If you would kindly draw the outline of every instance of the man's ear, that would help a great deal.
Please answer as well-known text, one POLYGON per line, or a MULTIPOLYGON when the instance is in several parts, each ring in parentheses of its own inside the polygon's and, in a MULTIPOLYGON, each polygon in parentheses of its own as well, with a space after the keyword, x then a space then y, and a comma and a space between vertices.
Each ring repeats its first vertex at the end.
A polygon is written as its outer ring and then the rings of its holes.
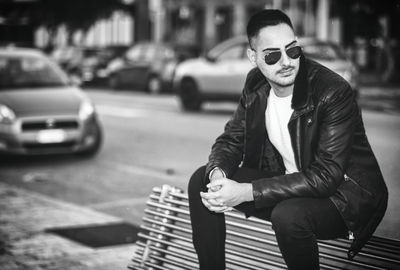
POLYGON ((255 67, 257 66, 256 59, 256 52, 253 50, 249 48, 247 50, 247 55, 252 65, 255 67))

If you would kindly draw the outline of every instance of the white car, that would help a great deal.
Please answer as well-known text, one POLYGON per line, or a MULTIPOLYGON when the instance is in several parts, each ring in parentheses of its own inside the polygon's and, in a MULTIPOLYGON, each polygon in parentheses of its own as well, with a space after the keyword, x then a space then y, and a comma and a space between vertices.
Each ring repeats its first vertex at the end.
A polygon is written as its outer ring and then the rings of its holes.
MULTIPOLYGON (((173 85, 180 98, 182 106, 184 110, 195 111, 200 110, 203 102, 208 101, 238 101, 241 94, 245 79, 248 73, 253 67, 247 57, 248 40, 246 36, 239 36, 227 40, 219 44, 209 51, 205 57, 187 60, 178 65, 175 72, 173 85)), ((353 62, 347 59, 341 48, 337 45, 333 43, 317 40, 313 38, 300 38, 299 43, 303 49, 303 53, 308 57, 321 63, 339 74, 351 83, 355 91, 358 87, 357 80, 358 71, 353 62)))

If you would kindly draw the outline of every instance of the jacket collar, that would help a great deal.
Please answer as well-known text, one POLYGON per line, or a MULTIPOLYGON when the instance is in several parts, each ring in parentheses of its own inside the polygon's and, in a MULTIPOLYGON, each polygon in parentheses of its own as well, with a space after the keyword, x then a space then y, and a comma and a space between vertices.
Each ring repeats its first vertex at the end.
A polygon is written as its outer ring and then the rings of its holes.
POLYGON ((301 55, 300 60, 300 64, 299 71, 296 77, 294 87, 292 101, 292 107, 294 110, 298 110, 302 109, 307 105, 309 96, 308 93, 307 67, 305 59, 303 55, 301 55))

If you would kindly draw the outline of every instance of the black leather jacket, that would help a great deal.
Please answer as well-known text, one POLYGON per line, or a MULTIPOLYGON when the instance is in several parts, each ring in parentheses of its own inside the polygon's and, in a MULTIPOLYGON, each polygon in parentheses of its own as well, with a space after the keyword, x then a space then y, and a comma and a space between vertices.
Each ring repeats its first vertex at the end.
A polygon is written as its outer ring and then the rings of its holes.
POLYGON ((285 175, 285 169, 281 157, 268 139, 265 126, 265 113, 270 87, 262 73, 257 68, 250 71, 247 77, 242 95, 236 111, 226 125, 223 134, 218 137, 212 149, 207 166, 207 174, 215 167, 221 167, 229 178, 239 166, 264 169, 276 172, 276 176, 268 179, 257 179, 252 182, 255 204, 257 208, 272 206, 285 199, 296 197, 329 197, 340 212, 349 230, 353 233, 355 238, 348 252, 349 259, 354 257, 369 239, 382 219, 387 207, 388 193, 379 167, 366 136, 361 114, 355 99, 355 94, 347 82, 335 73, 313 61, 306 59, 302 56, 300 60, 300 69, 296 78, 292 101, 293 113, 288 125, 296 162, 299 172, 285 175))

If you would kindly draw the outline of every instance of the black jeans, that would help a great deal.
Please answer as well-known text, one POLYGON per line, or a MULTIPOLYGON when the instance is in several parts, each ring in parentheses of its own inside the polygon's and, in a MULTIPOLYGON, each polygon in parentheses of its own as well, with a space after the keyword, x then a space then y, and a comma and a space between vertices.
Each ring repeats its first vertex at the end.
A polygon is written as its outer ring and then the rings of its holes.
MULTIPOLYGON (((285 200, 270 208, 255 209, 253 202, 242 203, 235 208, 249 216, 254 216, 271 222, 275 233, 280 250, 289 270, 296 269, 306 270, 319 269, 319 261, 317 239, 332 239, 345 236, 348 232, 345 224, 338 211, 329 198, 294 198, 285 200)), ((193 243, 197 253, 201 270, 220 270, 225 269, 225 239, 226 235, 224 214, 211 212, 201 203, 200 191, 207 191, 206 185, 209 181, 204 176, 206 167, 202 166, 191 177, 188 188, 191 221, 193 232, 193 243)), ((255 179, 269 176, 268 172, 245 168, 239 168, 232 179, 238 182, 250 182, 255 179)))

